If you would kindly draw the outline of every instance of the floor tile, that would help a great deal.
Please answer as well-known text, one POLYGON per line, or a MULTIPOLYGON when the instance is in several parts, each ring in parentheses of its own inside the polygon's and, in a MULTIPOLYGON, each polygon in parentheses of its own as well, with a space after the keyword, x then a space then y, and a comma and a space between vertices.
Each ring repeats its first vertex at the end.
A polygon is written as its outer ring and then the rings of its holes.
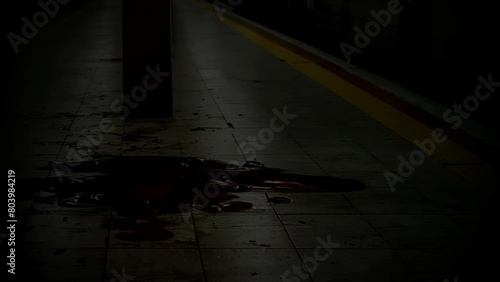
POLYGON ((24 246, 32 248, 103 248, 107 246, 108 235, 109 217, 97 216, 79 216, 73 215, 69 216, 57 215, 30 215, 27 219, 23 228, 21 240, 23 241, 24 246))
POLYGON ((20 278, 27 279, 34 281, 79 281, 83 282, 90 281, 101 281, 102 275, 105 267, 106 249, 98 249, 94 248, 90 249, 59 248, 57 249, 50 248, 46 249, 32 249, 28 250, 24 253, 25 257, 21 257, 18 268, 19 272, 17 274, 20 278), (29 265, 29 269, 25 268, 29 265))
POLYGON ((419 248, 423 249, 442 248, 458 245, 463 236, 459 229, 448 217, 441 215, 366 215, 365 217, 370 223, 387 241, 393 248, 419 248))
POLYGON ((357 215, 282 215, 283 222, 294 243, 297 248, 315 248, 317 245, 317 238, 330 238, 331 243, 340 244, 340 248, 389 248, 383 239, 361 216, 357 215))
MULTIPOLYGON (((205 270, 208 281, 282 281, 281 277, 287 271, 292 271, 292 265, 301 265, 301 260, 295 249, 202 249, 201 253, 205 270)), ((300 281, 312 281, 308 279, 300 281)), ((291 279, 290 275, 287 279, 291 279)))
POLYGON ((107 262, 105 274, 105 281, 109 281, 114 278, 118 280, 118 275, 122 277, 126 275, 130 280, 137 281, 205 281, 203 275, 202 267, 200 257, 198 251, 193 249, 109 249, 107 257, 107 262))
POLYGON ((342 194, 333 192, 323 193, 318 192, 312 193, 285 193, 267 192, 269 199, 276 197, 285 197, 293 200, 291 203, 275 204, 274 208, 279 215, 295 214, 299 215, 316 214, 356 214, 358 213, 350 203, 346 201, 342 194))
POLYGON ((179 249, 184 248, 197 248, 196 235, 192 224, 185 221, 183 217, 179 215, 165 215, 150 219, 134 219, 123 217, 115 216, 111 222, 111 226, 109 234, 109 248, 135 248, 158 249, 175 248, 179 249))

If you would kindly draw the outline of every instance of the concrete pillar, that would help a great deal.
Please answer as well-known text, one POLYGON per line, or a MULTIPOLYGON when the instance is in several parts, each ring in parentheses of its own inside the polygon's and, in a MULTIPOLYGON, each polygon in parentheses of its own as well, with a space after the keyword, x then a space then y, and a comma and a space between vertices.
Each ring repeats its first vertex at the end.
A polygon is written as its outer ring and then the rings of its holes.
POLYGON ((124 106, 130 109, 129 117, 172 117, 172 86, 171 63, 171 0, 123 0, 123 87, 124 99, 124 106))

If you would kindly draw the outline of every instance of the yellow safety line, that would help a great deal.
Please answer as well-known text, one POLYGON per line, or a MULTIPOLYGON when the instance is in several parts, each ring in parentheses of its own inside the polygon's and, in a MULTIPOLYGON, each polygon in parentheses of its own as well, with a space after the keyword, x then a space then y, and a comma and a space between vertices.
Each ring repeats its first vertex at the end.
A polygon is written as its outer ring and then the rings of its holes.
MULTIPOLYGON (((430 128, 408 115, 381 100, 353 84, 345 80, 333 73, 323 68, 294 52, 271 40, 227 17, 225 17, 223 22, 272 54, 288 63, 290 66, 304 74, 363 111, 402 137, 413 143, 416 139, 420 140, 431 138, 433 128, 430 128), (299 65, 292 62, 301 62, 299 65)), ((462 169, 449 168, 473 183, 476 183, 478 172, 463 170, 464 166, 474 169, 482 169, 482 165, 487 165, 480 157, 461 146, 452 140, 449 139, 443 143, 437 144, 436 149, 432 157, 438 161, 445 164, 459 164, 462 169), (470 166, 466 164, 476 164, 470 166)), ((217 16, 212 6, 204 1, 194 0, 198 3, 202 5, 204 9, 209 11, 216 16, 217 16)), ((408 153, 402 157, 407 158, 410 152, 408 153)))

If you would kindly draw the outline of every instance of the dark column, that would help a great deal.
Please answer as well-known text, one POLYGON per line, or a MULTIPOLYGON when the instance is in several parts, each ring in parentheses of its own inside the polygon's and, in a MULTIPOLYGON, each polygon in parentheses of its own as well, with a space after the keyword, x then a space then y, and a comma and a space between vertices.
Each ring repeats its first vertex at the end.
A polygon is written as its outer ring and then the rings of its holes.
POLYGON ((172 117, 171 43, 171 0, 123 0, 123 90, 124 96, 130 96, 131 102, 124 101, 124 106, 130 109, 129 117, 172 117), (148 86, 144 87, 144 80, 147 75, 152 76, 147 81, 148 86), (145 88, 148 88, 146 98, 143 98, 144 92, 140 92, 145 88), (165 76, 168 71, 169 75, 165 76))

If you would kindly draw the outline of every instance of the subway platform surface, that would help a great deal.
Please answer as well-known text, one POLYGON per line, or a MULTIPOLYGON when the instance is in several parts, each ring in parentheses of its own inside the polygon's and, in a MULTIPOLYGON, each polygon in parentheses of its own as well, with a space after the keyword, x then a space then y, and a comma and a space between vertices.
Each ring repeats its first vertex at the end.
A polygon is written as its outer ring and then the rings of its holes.
MULTIPOLYGON (((143 118, 126 115, 141 105, 141 99, 130 96, 124 112, 116 107, 122 104, 121 1, 86 1, 81 11, 54 24, 22 49, 19 72, 24 74, 11 90, 25 93, 42 92, 38 101, 13 100, 3 116, 13 118, 12 131, 22 131, 13 151, 31 161, 12 165, 19 179, 17 210, 18 276, 41 281, 362 281, 475 281, 494 272, 496 266, 487 258, 498 250, 496 223, 492 208, 498 194, 493 184, 499 170, 458 140, 459 136, 450 136, 418 118, 427 114, 412 115, 377 93, 398 91, 391 85, 380 86, 341 68, 324 67, 333 63, 310 49, 229 12, 219 15, 209 2, 198 0, 174 0, 172 7, 172 72, 164 72, 161 65, 152 65, 143 71, 149 86, 162 83, 162 78, 172 75, 173 91, 173 118, 143 118), (130 160, 153 160, 156 173, 174 177, 174 172, 154 162, 159 159, 179 161, 182 166, 192 158, 232 163, 242 167, 277 168, 293 174, 350 179, 365 184, 362 189, 349 189, 334 181, 329 188, 308 191, 299 183, 264 182, 275 188, 257 187, 228 193, 199 186, 192 196, 193 202, 175 203, 173 212, 146 211, 132 216, 113 205, 99 204, 105 193, 94 187, 81 193, 65 193, 53 188, 64 184, 47 180, 65 177, 74 185, 99 178, 103 171, 88 160, 130 160), (81 144, 91 144, 82 155, 81 144), (291 189, 280 189, 280 185, 293 185, 291 189)), ((139 182, 132 185, 112 178, 103 189, 126 194, 125 187, 146 183, 144 189, 158 190, 147 169, 128 175, 139 182)), ((131 195, 146 205, 166 195, 155 192, 143 199, 140 191, 131 195)), ((215 181, 231 183, 231 176, 225 176, 215 181)), ((126 204, 120 209, 131 210, 138 207, 126 204)))

